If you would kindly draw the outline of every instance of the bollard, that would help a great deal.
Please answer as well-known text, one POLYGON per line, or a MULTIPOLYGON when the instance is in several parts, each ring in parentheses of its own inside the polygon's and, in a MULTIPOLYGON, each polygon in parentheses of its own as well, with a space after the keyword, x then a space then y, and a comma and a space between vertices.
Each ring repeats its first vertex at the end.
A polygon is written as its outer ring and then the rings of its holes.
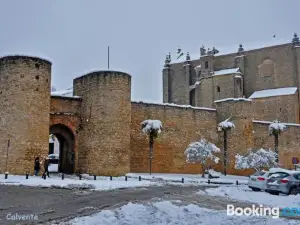
POLYGON ((210 184, 210 180, 208 180, 208 184, 210 184))
POLYGON ((127 181, 127 176, 125 176, 125 181, 127 181))
POLYGON ((29 175, 27 171, 26 176, 26 178, 27 180, 29 175))
POLYGON ((141 176, 139 176, 139 181, 141 181, 141 176))
POLYGON ((5 179, 8 179, 8 173, 6 171, 5 175, 5 179))
POLYGON ((110 176, 110 180, 112 181, 112 176, 110 176))
POLYGON ((62 172, 62 180, 64 180, 64 174, 62 172))
POLYGON ((236 185, 240 185, 238 183, 238 179, 236 182, 236 185))
POLYGON ((79 180, 83 179, 82 178, 81 174, 79 174, 79 180))
POLYGON ((182 178, 182 183, 184 183, 184 178, 182 178))
POLYGON ((94 175, 94 180, 96 180, 96 175, 94 175))

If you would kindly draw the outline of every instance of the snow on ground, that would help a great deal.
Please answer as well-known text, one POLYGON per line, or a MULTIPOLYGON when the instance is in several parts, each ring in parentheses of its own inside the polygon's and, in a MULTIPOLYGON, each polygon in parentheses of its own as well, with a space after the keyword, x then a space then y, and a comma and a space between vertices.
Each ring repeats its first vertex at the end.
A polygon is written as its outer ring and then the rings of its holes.
POLYGON ((0 185, 16 185, 33 186, 46 187, 69 188, 73 189, 80 188, 85 188, 97 190, 109 190, 113 189, 126 188, 141 187, 153 185, 159 185, 158 183, 145 180, 139 181, 137 179, 133 179, 126 181, 124 177, 113 178, 111 182, 108 177, 97 177, 97 180, 93 180, 93 177, 89 177, 89 179, 85 179, 79 180, 79 178, 75 176, 71 177, 65 177, 63 181, 60 176, 56 176, 50 173, 50 178, 47 177, 46 180, 42 179, 41 176, 29 176, 29 179, 26 179, 25 174, 24 176, 14 175, 8 175, 8 179, 4 179, 4 175, 2 173, 0 176, 0 185))
POLYGON ((203 208, 193 204, 183 205, 174 204, 169 201, 161 201, 159 202, 155 202, 143 204, 138 204, 130 203, 114 210, 104 210, 99 213, 89 216, 74 219, 66 223, 61 223, 61 225, 65 224, 80 225, 108 225, 106 224, 115 225, 128 224, 132 225, 149 224, 157 224, 164 225, 168 224, 187 225, 196 225, 200 224, 207 225, 215 224, 226 225, 250 225, 254 224, 261 225, 280 225, 284 224, 295 225, 299 223, 299 221, 279 219, 274 219, 271 217, 261 217, 231 216, 227 216, 226 211, 220 211, 203 208))
MULTIPOLYGON (((249 202, 266 205, 269 206, 282 208, 289 207, 295 207, 300 208, 300 196, 288 195, 290 196, 281 195, 277 196, 269 194, 265 192, 255 192, 246 186, 221 186, 217 188, 210 188, 205 190, 205 192, 212 196, 218 196, 229 197, 227 198, 243 201, 249 202)), ((197 194, 203 194, 203 191, 202 191, 197 194)))
MULTIPOLYGON (((137 178, 140 176, 144 179, 151 180, 156 180, 158 179, 169 182, 181 182, 181 179, 184 178, 184 182, 187 183, 200 183, 207 184, 208 178, 206 174, 206 178, 202 178, 201 176, 203 175, 199 174, 176 174, 152 173, 152 175, 150 175, 146 173, 128 173, 127 175, 128 177, 137 178)), ((210 179, 211 182, 221 182, 226 183, 230 182, 235 184, 236 180, 237 181, 241 184, 248 184, 248 177, 242 176, 229 175, 225 176, 223 176, 223 175, 219 178, 210 179)))

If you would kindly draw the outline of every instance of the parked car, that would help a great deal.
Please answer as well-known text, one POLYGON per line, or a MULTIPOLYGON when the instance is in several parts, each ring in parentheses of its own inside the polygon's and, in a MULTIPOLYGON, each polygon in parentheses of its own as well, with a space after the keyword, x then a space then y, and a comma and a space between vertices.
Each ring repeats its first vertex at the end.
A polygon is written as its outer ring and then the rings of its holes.
POLYGON ((300 173, 299 171, 285 170, 280 171, 282 172, 277 172, 273 174, 269 178, 266 185, 266 189, 265 191, 271 194, 277 195, 281 194, 280 193, 289 195, 292 194, 298 194, 300 190, 300 173))
POLYGON ((252 189, 254 191, 258 191, 265 190, 266 188, 267 179, 273 174, 273 172, 267 171, 258 171, 249 177, 248 183, 248 187, 252 189))
POLYGON ((57 154, 50 154, 48 155, 49 161, 49 166, 48 168, 49 172, 58 172, 59 164, 59 155, 57 154))

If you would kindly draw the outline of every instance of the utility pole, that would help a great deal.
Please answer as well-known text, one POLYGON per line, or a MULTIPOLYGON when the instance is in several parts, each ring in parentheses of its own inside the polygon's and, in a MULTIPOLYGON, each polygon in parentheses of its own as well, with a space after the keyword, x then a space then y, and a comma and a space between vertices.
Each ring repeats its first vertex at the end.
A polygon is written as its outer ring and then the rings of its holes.
POLYGON ((8 153, 10 145, 10 139, 8 139, 7 146, 6 159, 6 163, 5 172, 7 172, 8 160, 8 153))

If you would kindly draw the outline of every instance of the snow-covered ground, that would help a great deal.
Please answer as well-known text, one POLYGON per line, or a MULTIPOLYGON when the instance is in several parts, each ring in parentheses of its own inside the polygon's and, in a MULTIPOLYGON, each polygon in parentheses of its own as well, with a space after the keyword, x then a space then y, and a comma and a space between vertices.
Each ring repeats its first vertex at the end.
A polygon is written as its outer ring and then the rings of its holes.
POLYGON ((159 185, 158 183, 145 180, 139 181, 136 179, 129 179, 126 182, 124 177, 113 178, 111 182, 108 177, 97 177, 97 180, 93 180, 93 177, 87 175, 83 175, 83 179, 79 181, 79 178, 75 176, 66 176, 63 181, 60 176, 57 176, 50 174, 50 178, 47 177, 46 180, 42 179, 41 176, 29 176, 29 179, 26 179, 25 174, 24 176, 14 175, 9 175, 8 179, 4 179, 4 175, 0 173, 0 185, 18 185, 31 186, 48 187, 71 188, 85 188, 97 190, 109 190, 113 189, 126 188, 141 187, 153 185, 159 185))
POLYGON ((99 213, 89 216, 74 219, 66 223, 61 223, 61 225, 65 224, 80 225, 122 225, 120 224, 141 225, 153 224, 160 225, 172 224, 183 225, 196 225, 200 224, 207 225, 215 224, 226 225, 254 225, 252 224, 261 225, 280 225, 284 224, 289 225, 294 225, 299 224, 299 221, 279 219, 274 219, 271 217, 261 217, 231 216, 227 216, 226 211, 220 211, 203 208, 193 204, 185 205, 179 205, 180 201, 173 202, 167 201, 159 201, 161 202, 156 202, 141 204, 128 203, 128 204, 114 210, 104 210, 99 213))
MULTIPOLYGON (((144 179, 151 180, 160 179, 164 181, 175 182, 181 182, 182 178, 184 178, 184 182, 187 183, 196 183, 201 184, 199 183, 207 184, 208 178, 206 174, 205 176, 207 177, 203 178, 201 174, 174 174, 158 173, 154 173, 150 175, 146 173, 128 173, 127 175, 128 177, 137 178, 140 176, 144 179)), ((223 176, 223 175, 219 178, 210 179, 211 182, 230 183, 231 183, 235 184, 237 180, 240 184, 247 184, 249 178, 245 176, 239 176, 231 175, 223 176)))
POLYGON ((222 196, 241 201, 245 201, 254 203, 261 204, 268 206, 283 208, 288 207, 293 207, 300 208, 300 196, 290 195, 291 196, 280 195, 278 196, 269 194, 265 192, 255 192, 246 186, 221 186, 217 188, 210 188, 205 190, 205 192, 199 190, 199 194, 208 194, 214 196, 222 196))

